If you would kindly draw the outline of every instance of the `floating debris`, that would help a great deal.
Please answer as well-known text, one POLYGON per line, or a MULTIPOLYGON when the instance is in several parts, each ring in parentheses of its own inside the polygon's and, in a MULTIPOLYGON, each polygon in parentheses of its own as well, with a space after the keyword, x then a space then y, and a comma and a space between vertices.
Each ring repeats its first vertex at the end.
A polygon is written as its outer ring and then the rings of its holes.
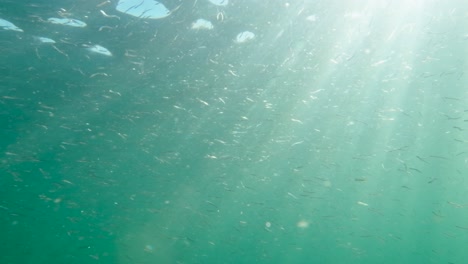
POLYGON ((101 54, 107 56, 112 56, 112 53, 106 48, 102 46, 98 45, 92 45, 94 46, 90 46, 86 49, 89 50, 91 52, 101 54))
POLYGON ((84 22, 76 19, 62 18, 49 18, 48 21, 49 22, 53 24, 57 24, 62 25, 74 27, 85 27, 88 25, 84 22))
POLYGON ((238 34, 235 40, 236 43, 244 43, 253 40, 255 38, 255 34, 249 31, 245 31, 238 34))
POLYGON ((117 5, 116 10, 123 13, 140 18, 153 19, 159 19, 164 18, 170 15, 175 10, 171 11, 166 8, 162 3, 152 0, 120 0, 117 5))
POLYGON ((220 6, 224 6, 228 5, 229 1, 230 0, 210 0, 208 1, 215 5, 220 6))
POLYGON ((12 23, 6 20, 0 18, 0 28, 4 29, 5 30, 11 30, 15 31, 22 32, 24 31, 20 28, 16 26, 12 23))
POLYGON ((304 229, 309 227, 309 222, 305 220, 299 220, 301 221, 297 222, 296 226, 299 228, 300 228, 304 229))
POLYGON ((48 44, 54 44, 57 42, 52 39, 45 37, 34 37, 35 39, 41 43, 48 44))
POLYGON ((306 20, 312 22, 316 22, 317 20, 317 16, 315 15, 310 15, 306 17, 306 20))
POLYGON ((368 180, 364 177, 357 177, 353 179, 358 182, 364 182, 368 180))
POLYGON ((198 30, 202 29, 210 30, 214 28, 213 24, 209 21, 204 19, 199 19, 192 23, 192 27, 190 28, 198 30))

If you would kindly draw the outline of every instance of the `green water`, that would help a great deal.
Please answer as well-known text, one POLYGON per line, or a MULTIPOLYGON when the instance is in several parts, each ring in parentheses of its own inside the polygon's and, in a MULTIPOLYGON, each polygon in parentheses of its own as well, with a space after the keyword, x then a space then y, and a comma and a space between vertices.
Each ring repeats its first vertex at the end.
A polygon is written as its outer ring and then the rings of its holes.
POLYGON ((115 11, 116 1, 38 1, 31 3, 2 0, 0 15, 24 31, 0 30, 0 263, 403 263, 466 263, 468 239, 468 97, 466 67, 468 35, 468 7, 464 1, 263 1, 231 0, 227 6, 216 6, 206 0, 162 2, 174 13, 160 20, 140 19, 115 11), (87 22, 87 27, 77 28, 46 23, 48 17, 72 17, 87 22), (215 27, 210 30, 191 30, 191 23, 199 18, 209 19, 215 27), (85 48, 96 43, 111 51, 113 56, 91 53, 85 48), (244 43, 235 43, 236 35, 246 30, 255 34, 255 38, 244 43), (36 35, 55 39, 55 44, 37 43, 36 35))

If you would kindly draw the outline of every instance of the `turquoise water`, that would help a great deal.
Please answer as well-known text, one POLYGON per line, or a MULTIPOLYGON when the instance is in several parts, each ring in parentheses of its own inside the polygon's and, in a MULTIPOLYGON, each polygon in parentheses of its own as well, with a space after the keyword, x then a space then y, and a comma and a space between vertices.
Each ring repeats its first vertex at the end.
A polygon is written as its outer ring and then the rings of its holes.
MULTIPOLYGON (((162 18, 135 17, 117 10, 118 1, 70 1, 0 1, 0 17, 16 27, 0 26, 0 263, 465 263, 468 256, 468 182, 468 97, 466 69, 468 9, 464 1, 241 1, 163 1, 162 18), (211 22, 213 28, 194 26, 199 18, 211 22), (54 24, 48 18, 68 18, 69 25, 54 24), (86 26, 71 26, 75 21, 85 22, 86 26), (39 36, 56 42, 40 41, 39 36)), ((131 5, 134 13, 144 2, 131 5)))

